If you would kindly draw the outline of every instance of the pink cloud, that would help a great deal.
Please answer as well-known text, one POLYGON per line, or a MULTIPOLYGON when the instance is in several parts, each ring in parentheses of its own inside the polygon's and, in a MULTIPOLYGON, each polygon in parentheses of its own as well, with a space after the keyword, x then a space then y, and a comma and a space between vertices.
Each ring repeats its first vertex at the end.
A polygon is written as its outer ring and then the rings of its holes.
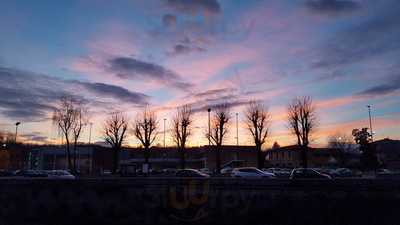
POLYGON ((257 58, 257 54, 254 50, 235 45, 225 46, 224 45, 223 49, 216 49, 202 57, 195 57, 183 60, 186 63, 182 63, 182 58, 172 59, 168 64, 172 69, 188 79, 200 83, 216 75, 224 70, 230 66, 234 65, 238 63, 247 62, 253 60, 256 56, 257 58))
MULTIPOLYGON (((336 123, 326 124, 322 126, 318 132, 322 136, 327 137, 334 134, 339 132, 343 133, 344 132, 350 135, 353 129, 358 128, 369 127, 369 122, 367 118, 366 119, 356 120, 346 122, 342 123, 336 123)), ((387 133, 383 130, 390 128, 397 128, 398 131, 400 131, 398 125, 400 122, 399 114, 395 114, 391 115, 373 118, 373 127, 374 131, 381 131, 376 134, 376 138, 383 138, 387 136, 390 136, 394 138, 398 138, 400 137, 398 133, 387 133)))
POLYGON ((363 100, 363 98, 362 97, 352 96, 346 96, 342 97, 329 99, 319 100, 315 101, 315 106, 316 104, 317 109, 327 109, 334 108, 350 104, 357 101, 363 100))

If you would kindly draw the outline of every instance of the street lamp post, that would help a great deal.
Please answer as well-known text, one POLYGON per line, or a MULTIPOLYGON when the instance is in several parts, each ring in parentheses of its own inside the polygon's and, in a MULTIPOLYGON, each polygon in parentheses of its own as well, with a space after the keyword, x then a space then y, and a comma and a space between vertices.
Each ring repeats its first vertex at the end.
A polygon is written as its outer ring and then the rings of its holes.
POLYGON ((371 111, 371 105, 367 105, 369 116, 369 121, 371 136, 371 141, 373 141, 373 131, 372 126, 371 111))
POLYGON ((163 134, 164 138, 164 151, 166 147, 166 118, 164 118, 164 130, 163 134))
POLYGON ((18 126, 22 123, 20 122, 16 122, 15 125, 16 126, 15 133, 15 143, 17 143, 18 128, 18 126))
POLYGON ((211 136, 211 131, 210 116, 211 108, 209 108, 207 109, 208 113, 208 136, 209 148, 211 145, 211 138, 210 140, 211 136))
POLYGON ((236 142, 237 146, 239 146, 239 142, 238 129, 238 113, 236 113, 236 138, 237 144, 236 142))

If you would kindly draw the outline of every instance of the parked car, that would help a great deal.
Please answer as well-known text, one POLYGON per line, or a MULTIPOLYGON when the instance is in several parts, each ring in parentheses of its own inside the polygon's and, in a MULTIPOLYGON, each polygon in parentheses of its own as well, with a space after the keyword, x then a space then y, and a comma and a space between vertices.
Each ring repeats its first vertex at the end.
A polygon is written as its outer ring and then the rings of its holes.
POLYGON ((379 169, 375 172, 380 175, 389 175, 393 174, 393 172, 387 169, 379 169))
POLYGON ((45 171, 41 170, 18 170, 15 172, 15 176, 24 177, 48 177, 48 175, 45 171))
POLYGON ((161 170, 152 169, 150 172, 150 174, 154 176, 158 176, 163 174, 163 171, 161 170))
POLYGON ((263 171, 254 167, 244 167, 240 168, 234 168, 231 174, 232 177, 243 178, 275 178, 276 176, 272 173, 263 171))
POLYGON ((65 170, 49 170, 51 171, 47 171, 48 177, 51 179, 75 179, 75 176, 73 175, 69 172, 65 170))
POLYGON ((222 168, 220 171, 220 174, 224 176, 230 176, 233 170, 233 168, 229 167, 224 167, 226 168, 222 168))
POLYGON ((178 170, 176 174, 176 177, 201 177, 206 178, 211 177, 207 174, 206 174, 194 169, 180 169, 182 170, 178 170))
POLYGON ((378 169, 376 172, 376 177, 381 178, 383 178, 394 177, 392 176, 396 175, 393 171, 386 169, 378 169))
POLYGON ((67 171, 67 172, 76 176, 80 176, 81 175, 81 171, 79 170, 71 170, 69 169, 65 171, 67 171))
POLYGON ((103 170, 101 174, 104 176, 108 176, 112 175, 112 174, 111 170, 103 170))
POLYGON ((315 168, 314 170, 322 174, 329 175, 330 177, 334 177, 337 176, 337 171, 335 169, 331 168, 315 168))
POLYGON ((347 168, 339 168, 335 170, 335 177, 342 177, 340 178, 349 177, 354 177, 361 176, 361 173, 352 170, 347 168))
POLYGON ((12 171, 6 170, 0 170, 0 177, 9 177, 14 176, 14 173, 12 171))
POLYGON ((293 170, 290 176, 290 179, 331 179, 333 178, 329 175, 318 172, 316 170, 308 168, 298 168, 293 170))
POLYGON ((208 168, 202 168, 198 170, 203 173, 208 174, 209 174, 210 176, 211 172, 208 168))
POLYGON ((263 169, 264 172, 272 173, 278 178, 289 178, 290 174, 291 174, 291 170, 290 169, 278 168, 269 168, 267 169, 263 169))
POLYGON ((174 176, 177 172, 178 170, 174 168, 166 168, 162 170, 162 174, 166 176, 174 176))

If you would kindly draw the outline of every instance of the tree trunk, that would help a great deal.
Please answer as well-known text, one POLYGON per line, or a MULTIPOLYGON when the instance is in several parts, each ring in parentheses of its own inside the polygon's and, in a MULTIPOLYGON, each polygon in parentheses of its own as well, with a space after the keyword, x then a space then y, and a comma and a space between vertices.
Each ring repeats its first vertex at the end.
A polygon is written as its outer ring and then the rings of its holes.
POLYGON ((73 171, 76 172, 77 170, 76 160, 77 156, 77 141, 74 141, 74 148, 73 163, 73 171))
POLYGON ((180 165, 181 169, 185 169, 185 150, 182 146, 179 150, 180 152, 180 165))
POLYGON ((115 147, 114 146, 113 153, 113 161, 112 174, 116 174, 118 169, 119 155, 119 148, 115 147))
POLYGON ((374 145, 370 143, 360 147, 361 151, 362 149, 362 154, 361 161, 364 171, 367 171, 374 170, 378 169, 380 162, 379 164, 378 158, 376 153, 376 149, 374 145))
POLYGON ((302 160, 302 164, 303 168, 308 168, 308 163, 307 154, 308 146, 301 146, 301 152, 302 160))
POLYGON ((148 146, 144 146, 144 154, 145 162, 143 163, 148 164, 149 162, 149 147, 148 146))
POLYGON ((69 140, 66 136, 66 143, 67 155, 68 169, 71 171, 73 171, 71 158, 70 149, 70 145, 69 140))
POLYGON ((220 174, 221 166, 221 154, 220 156, 221 147, 222 146, 218 145, 216 147, 216 173, 219 174, 220 174))
POLYGON ((264 166, 264 160, 262 156, 261 146, 260 145, 256 145, 257 155, 257 163, 258 169, 262 169, 264 166))

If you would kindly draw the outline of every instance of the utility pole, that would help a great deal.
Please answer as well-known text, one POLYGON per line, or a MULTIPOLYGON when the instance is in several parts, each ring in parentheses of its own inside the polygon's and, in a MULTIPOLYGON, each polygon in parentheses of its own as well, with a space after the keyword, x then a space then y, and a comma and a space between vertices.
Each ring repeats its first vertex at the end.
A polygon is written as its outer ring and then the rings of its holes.
POLYGON ((15 133, 15 145, 17 142, 18 128, 18 126, 22 123, 20 122, 16 122, 15 124, 16 128, 15 133))
MULTIPOLYGON (((89 166, 88 170, 89 174, 91 174, 92 168, 92 160, 93 150, 92 148, 90 152, 88 149, 88 152, 87 159, 89 163, 89 166)), ((91 141, 92 129, 93 124, 91 121, 89 124, 90 127, 89 132, 89 145, 91 145, 91 141)))
POLYGON ((370 133, 371 137, 371 141, 373 142, 373 131, 372 126, 371 111, 371 105, 367 105, 369 116, 369 121, 370 129, 371 135, 370 133))
POLYGON ((207 109, 208 113, 208 136, 209 148, 211 145, 211 138, 210 140, 211 136, 211 129, 210 116, 211 108, 209 108, 207 109))
POLYGON ((236 113, 236 136, 237 146, 239 146, 239 142, 238 129, 238 113, 236 113))
POLYGON ((89 146, 91 144, 91 140, 92 128, 93 123, 91 122, 88 124, 90 125, 89 136, 89 146))
POLYGON ((163 131, 164 139, 164 151, 166 147, 166 118, 164 118, 164 133, 163 131))

